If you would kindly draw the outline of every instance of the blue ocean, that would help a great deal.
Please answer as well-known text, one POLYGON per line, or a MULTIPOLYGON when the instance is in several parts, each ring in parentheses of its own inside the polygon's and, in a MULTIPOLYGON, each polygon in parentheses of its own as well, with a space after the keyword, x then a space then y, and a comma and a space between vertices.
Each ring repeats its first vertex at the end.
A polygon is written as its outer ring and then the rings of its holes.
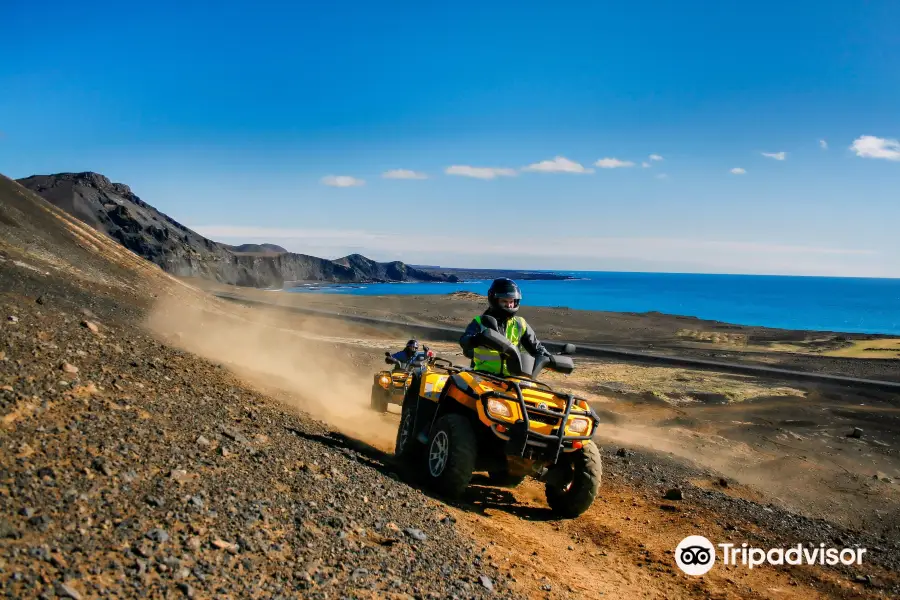
MULTIPOLYGON (((657 312, 716 320, 736 324, 792 329, 861 333, 900 334, 900 279, 807 277, 739 275, 600 272, 558 272, 578 279, 558 281, 519 281, 523 294, 523 302, 528 305, 622 312, 657 312)), ((445 294, 462 290, 486 294, 490 281, 468 281, 455 284, 441 283, 401 283, 313 286, 293 288, 292 292, 338 293, 360 295, 410 295, 445 294)))

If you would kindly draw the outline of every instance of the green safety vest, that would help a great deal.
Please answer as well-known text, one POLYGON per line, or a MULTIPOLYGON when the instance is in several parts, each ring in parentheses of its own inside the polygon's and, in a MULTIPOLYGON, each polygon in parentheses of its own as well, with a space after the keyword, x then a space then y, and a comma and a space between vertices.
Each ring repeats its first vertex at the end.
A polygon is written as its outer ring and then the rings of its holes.
MULTIPOLYGON (((496 374, 509 375, 507 368, 498 351, 484 347, 478 347, 474 348, 473 369, 496 374)), ((513 317, 507 321, 505 336, 507 337, 514 346, 519 347, 519 343, 527 328, 527 322, 521 317, 513 317)), ((482 325, 481 316, 476 316, 475 321, 482 325)))

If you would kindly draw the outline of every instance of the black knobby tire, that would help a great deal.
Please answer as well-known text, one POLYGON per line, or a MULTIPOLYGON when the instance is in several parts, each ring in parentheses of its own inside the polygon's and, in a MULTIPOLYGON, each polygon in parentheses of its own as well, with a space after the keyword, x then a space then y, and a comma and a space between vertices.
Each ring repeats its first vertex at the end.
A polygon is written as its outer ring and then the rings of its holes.
POLYGON ((600 486, 602 475, 602 459, 599 447, 593 443, 585 445, 582 451, 569 454, 565 463, 559 464, 553 469, 565 469, 569 471, 562 477, 555 477, 548 481, 545 487, 545 492, 548 503, 553 511, 567 518, 574 518, 585 512, 592 504, 600 486))
POLYGON ((476 462, 477 452, 477 440, 472 425, 466 417, 458 414, 446 414, 438 420, 430 437, 425 462, 424 475, 427 481, 440 493, 452 499, 461 496, 471 481, 476 462))
POLYGON ((387 391, 378 384, 373 384, 371 394, 370 407, 374 410, 382 413, 387 412, 388 404, 387 391))
POLYGON ((394 456, 399 462, 411 465, 416 454, 417 450, 421 449, 421 444, 415 440, 416 429, 415 428, 418 399, 413 395, 411 398, 409 393, 403 402, 400 421, 395 442, 394 456))
POLYGON ((526 477, 526 475, 513 475, 504 470, 505 471, 489 471, 489 480, 492 485, 500 487, 512 488, 516 487, 522 483, 526 477))

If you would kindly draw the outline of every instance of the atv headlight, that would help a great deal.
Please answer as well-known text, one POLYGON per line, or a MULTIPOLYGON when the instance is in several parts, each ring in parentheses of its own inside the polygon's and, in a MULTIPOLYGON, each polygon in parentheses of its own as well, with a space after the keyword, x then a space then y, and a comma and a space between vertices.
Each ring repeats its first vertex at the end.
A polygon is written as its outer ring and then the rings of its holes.
POLYGON ((391 380, 390 378, 386 376, 382 376, 380 379, 380 383, 384 385, 390 384, 391 380))
POLYGON ((586 419, 582 418, 574 418, 569 421, 568 429, 572 432, 578 434, 584 434, 587 430, 590 425, 590 421, 586 419))
POLYGON ((489 399, 487 404, 488 412, 496 416, 511 418, 511 412, 507 403, 496 399, 489 399))

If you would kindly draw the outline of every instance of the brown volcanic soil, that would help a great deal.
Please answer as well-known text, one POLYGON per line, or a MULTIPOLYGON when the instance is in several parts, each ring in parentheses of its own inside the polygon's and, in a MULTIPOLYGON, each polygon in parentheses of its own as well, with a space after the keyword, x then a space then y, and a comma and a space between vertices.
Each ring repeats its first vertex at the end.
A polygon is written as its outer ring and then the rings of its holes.
MULTIPOLYGON (((304 319, 286 321, 281 313, 226 304, 185 286, 17 189, 0 189, 0 523, 0 589, 11 597, 282 597, 423 598, 468 597, 835 598, 894 597, 900 591, 897 531, 872 532, 807 517, 766 501, 764 493, 733 480, 723 489, 717 472, 627 439, 605 445, 605 487, 596 505, 578 520, 554 521, 535 481, 511 491, 476 484, 462 503, 447 504, 398 479, 388 454, 397 416, 361 412, 358 391, 367 387, 385 345, 403 340, 378 338, 379 332, 304 319), (716 568, 703 578, 688 578, 675 567, 671 553, 680 538, 693 533, 766 547, 804 542, 868 547, 870 560, 859 567, 812 567, 716 568), (683 500, 662 500, 663 491, 678 485, 683 500), (636 448, 619 457, 618 444, 636 448)), ((642 409, 624 392, 605 413, 608 428, 619 418, 639 418, 642 409)), ((571 384, 595 386, 599 372, 571 384)))

